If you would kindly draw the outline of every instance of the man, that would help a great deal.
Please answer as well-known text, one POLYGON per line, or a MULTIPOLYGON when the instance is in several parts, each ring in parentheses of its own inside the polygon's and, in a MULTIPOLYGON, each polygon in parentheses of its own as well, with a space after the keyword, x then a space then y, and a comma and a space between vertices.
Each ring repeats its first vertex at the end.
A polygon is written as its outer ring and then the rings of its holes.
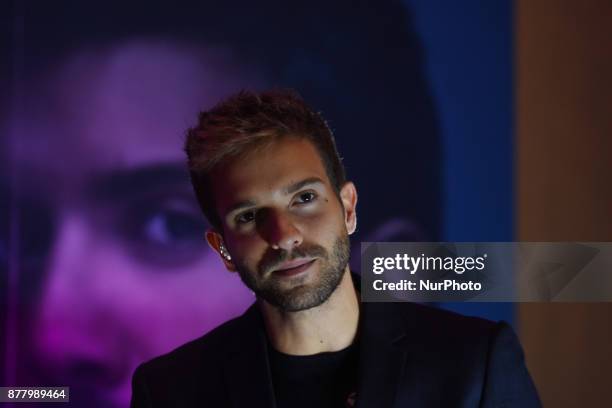
POLYGON ((271 91, 260 94, 242 91, 200 115, 198 125, 188 132, 186 147, 192 183, 203 211, 212 226, 205 237, 230 271, 238 273, 245 285, 256 294, 257 301, 243 316, 227 322, 203 337, 138 367, 133 378, 132 407, 387 407, 526 407, 539 406, 537 394, 524 364, 522 352, 514 333, 506 324, 465 317, 413 304, 359 304, 359 282, 349 271, 349 235, 355 231, 357 194, 354 184, 347 180, 331 133, 324 120, 291 91, 271 91))

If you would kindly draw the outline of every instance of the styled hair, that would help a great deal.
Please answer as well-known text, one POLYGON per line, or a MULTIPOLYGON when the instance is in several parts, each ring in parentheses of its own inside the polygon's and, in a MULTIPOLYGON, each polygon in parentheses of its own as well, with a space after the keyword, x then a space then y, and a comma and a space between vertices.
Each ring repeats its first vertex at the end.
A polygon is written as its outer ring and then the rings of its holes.
POLYGON ((209 175, 219 164, 242 156, 260 147, 288 137, 304 138, 312 143, 319 154, 331 184, 337 195, 346 180, 345 170, 337 150, 333 134, 327 123, 320 114, 311 109, 296 91, 288 89, 277 89, 259 93, 248 91, 242 91, 225 99, 211 109, 200 113, 197 126, 188 130, 185 145, 191 182, 202 211, 213 227, 221 229, 221 220, 216 212, 209 175))

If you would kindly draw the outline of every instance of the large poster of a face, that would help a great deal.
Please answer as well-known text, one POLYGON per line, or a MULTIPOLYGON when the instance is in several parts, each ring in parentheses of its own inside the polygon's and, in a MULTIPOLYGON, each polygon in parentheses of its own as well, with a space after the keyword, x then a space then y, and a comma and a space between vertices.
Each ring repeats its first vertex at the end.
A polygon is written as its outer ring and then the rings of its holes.
MULTIPOLYGON (((235 274, 229 273, 203 239, 207 226, 190 187, 182 149, 185 131, 197 121, 197 113, 237 90, 292 86, 326 117, 335 133, 350 179, 354 180, 360 191, 359 225, 353 240, 357 254, 360 240, 396 240, 435 239, 439 232, 439 143, 434 109, 422 71, 422 53, 406 9, 397 3, 379 4, 375 13, 347 2, 297 2, 290 7, 275 2, 237 5, 189 4, 180 9, 159 3, 140 9, 116 5, 79 5, 66 9, 33 2, 14 17, 26 23, 21 29, 15 24, 14 41, 5 52, 15 63, 2 106, 3 158, 0 176, 2 307, 3 384, 70 385, 72 406, 128 406, 131 374, 138 364, 199 336, 245 310, 254 299, 235 274), (58 28, 50 34, 47 30, 50 24, 58 28)), ((352 264, 357 270, 358 256, 352 256, 352 264)))

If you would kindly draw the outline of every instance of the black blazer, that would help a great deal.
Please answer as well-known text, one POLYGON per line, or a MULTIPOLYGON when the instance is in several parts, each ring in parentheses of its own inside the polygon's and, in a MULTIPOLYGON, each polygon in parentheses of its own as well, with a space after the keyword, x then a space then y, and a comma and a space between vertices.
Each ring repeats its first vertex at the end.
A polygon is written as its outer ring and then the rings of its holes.
MULTIPOLYGON (((524 363, 522 350, 512 329, 505 323, 494 323, 483 319, 467 317, 426 306, 409 303, 363 303, 361 313, 360 334, 360 378, 356 406, 361 408, 474 407, 516 407, 525 408, 541 406, 534 386, 524 363)), ((132 408, 159 407, 208 407, 217 408, 274 407, 274 396, 267 356, 266 336, 259 309, 254 304, 243 315, 224 324, 202 337, 139 366, 133 377, 132 408)))

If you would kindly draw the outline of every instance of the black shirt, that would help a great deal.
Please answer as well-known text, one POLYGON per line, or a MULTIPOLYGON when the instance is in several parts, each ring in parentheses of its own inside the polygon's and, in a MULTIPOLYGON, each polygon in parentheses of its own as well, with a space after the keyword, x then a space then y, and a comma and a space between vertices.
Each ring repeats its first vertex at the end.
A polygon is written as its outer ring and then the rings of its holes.
POLYGON ((268 344, 269 351, 270 365, 276 403, 276 408, 299 408, 303 407, 314 408, 342 408, 353 407, 355 402, 357 386, 358 358, 358 345, 354 342, 351 346, 336 352, 328 352, 305 356, 297 356, 289 355, 276 351, 272 346, 268 344))

